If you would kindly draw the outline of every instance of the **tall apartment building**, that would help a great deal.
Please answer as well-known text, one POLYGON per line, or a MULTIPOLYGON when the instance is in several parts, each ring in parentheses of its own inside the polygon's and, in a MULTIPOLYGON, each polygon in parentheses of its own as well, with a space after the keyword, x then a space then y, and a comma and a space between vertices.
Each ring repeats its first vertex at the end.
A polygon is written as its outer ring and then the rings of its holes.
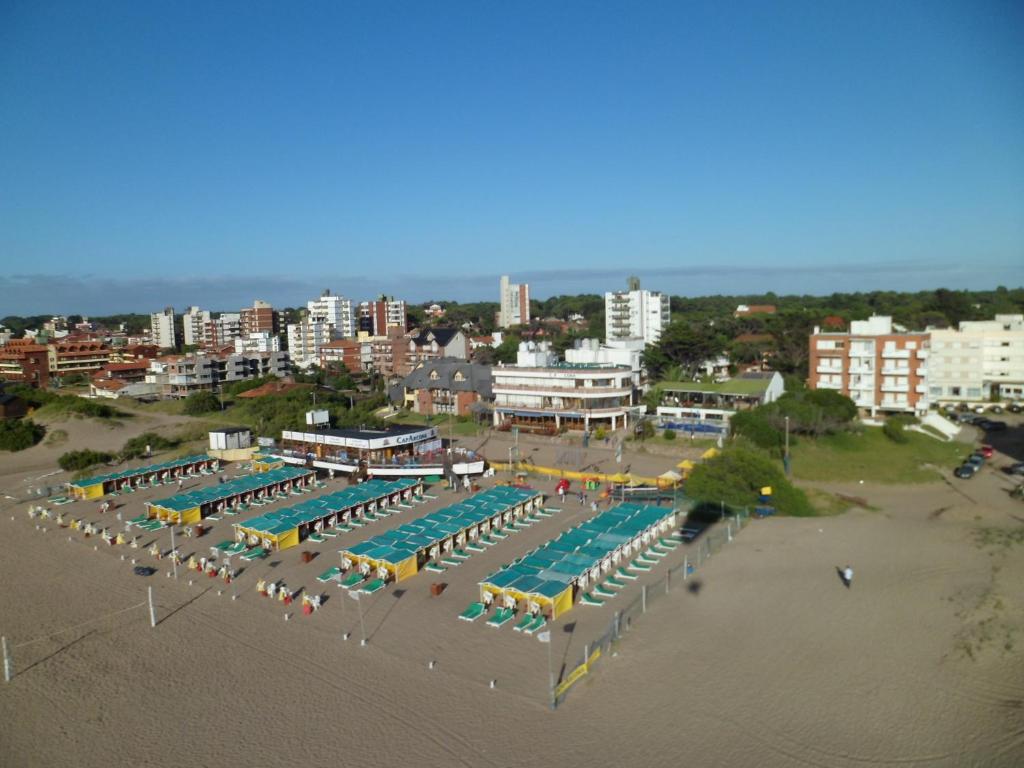
POLYGON ((332 326, 325 322, 313 321, 308 319, 296 324, 291 324, 287 326, 288 349, 292 364, 300 368, 305 368, 319 363, 321 350, 324 345, 332 340, 332 326))
POLYGON ((233 345, 235 340, 241 337, 240 318, 240 313, 223 313, 215 319, 209 320, 205 326, 205 345, 206 349, 219 350, 233 345))
POLYGON ((851 322, 849 332, 822 332, 817 326, 809 340, 810 346, 808 386, 812 389, 832 389, 850 397, 858 407, 874 415, 879 412, 893 412, 926 413, 930 405, 927 382, 930 347, 929 332, 904 333, 894 332, 890 316, 873 316, 867 320, 851 322))
POLYGON ((280 337, 267 331, 261 331, 259 332, 252 332, 245 334, 234 340, 234 345, 236 354, 271 352, 275 352, 280 351, 280 337))
POLYGON ((280 332, 279 321, 279 315, 267 301, 255 300, 252 307, 243 308, 240 312, 240 329, 242 338, 249 338, 251 334, 265 332, 275 336, 280 332))
POLYGON ((656 344, 663 330, 670 323, 670 303, 668 294, 640 289, 640 280, 635 277, 629 277, 627 291, 605 292, 606 341, 631 338, 642 338, 645 345, 656 344))
POLYGON ((211 319, 210 311, 202 310, 196 306, 190 306, 183 315, 183 343, 187 346, 203 346, 206 342, 206 327, 211 319))
POLYGON ((308 318, 309 322, 326 324, 330 327, 335 338, 353 338, 356 334, 356 319, 352 301, 342 296, 334 295, 326 289, 319 298, 307 302, 308 318))
POLYGON ((175 317, 173 307, 167 307, 161 312, 151 314, 151 334, 152 342, 162 349, 172 349, 176 347, 177 341, 175 329, 175 317))
POLYGON ((1018 400, 1024 398, 1024 315, 996 315, 992 321, 965 321, 960 323, 958 329, 931 329, 931 356, 928 381, 929 395, 933 402, 951 403, 997 399, 1009 399, 1018 400))
POLYGON ((500 277, 500 309, 498 321, 498 326, 504 328, 519 325, 528 325, 530 321, 529 290, 528 284, 514 284, 510 282, 509 276, 505 275, 500 277))
POLYGON ((287 351, 242 355, 225 355, 221 356, 201 354, 181 357, 169 361, 163 374, 147 375, 147 381, 154 379, 163 385, 163 394, 167 397, 181 398, 200 390, 218 391, 222 384, 270 375, 282 377, 290 373, 290 361, 287 351))
POLYGON ((385 336, 391 328, 400 329, 403 333, 407 330, 406 319, 406 301, 381 295, 377 300, 360 302, 358 310, 358 331, 367 333, 374 336, 385 336))

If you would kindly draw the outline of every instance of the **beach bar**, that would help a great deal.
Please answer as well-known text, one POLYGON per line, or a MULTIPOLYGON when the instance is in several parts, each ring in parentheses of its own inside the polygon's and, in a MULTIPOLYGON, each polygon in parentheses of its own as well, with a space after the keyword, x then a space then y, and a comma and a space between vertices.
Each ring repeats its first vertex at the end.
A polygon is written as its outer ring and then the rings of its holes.
POLYGON ((70 494, 76 499, 96 499, 108 494, 124 491, 129 492, 147 485, 155 486, 185 476, 191 476, 202 473, 208 474, 219 469, 221 461, 206 454, 200 454, 186 457, 169 462, 123 470, 119 472, 91 477, 69 483, 70 494))
POLYGON ((500 486, 472 495, 465 500, 424 516, 341 551, 342 570, 352 570, 365 576, 375 575, 377 579, 385 581, 401 581, 415 575, 430 561, 442 558, 541 508, 543 495, 538 491, 507 486, 500 486))
POLYGON ((659 537, 670 531, 676 518, 676 511, 669 507, 625 503, 612 508, 567 531, 480 582, 481 600, 485 606, 495 602, 504 609, 514 611, 521 607, 533 615, 544 615, 553 620, 571 609, 577 594, 615 574, 613 570, 658 544, 659 537))
POLYGON ((422 481, 417 478, 402 478, 393 481, 373 480, 313 499, 305 500, 298 504, 281 510, 268 513, 234 525, 236 540, 271 551, 283 550, 297 545, 310 536, 334 529, 349 530, 349 524, 373 521, 380 510, 387 510, 422 495, 423 489, 422 481))
POLYGON ((302 468, 287 467, 241 477, 228 482, 180 494, 164 499, 147 502, 147 513, 149 517, 177 524, 193 524, 212 514, 246 507, 251 504, 262 505, 280 493, 287 494, 294 488, 313 484, 315 477, 315 472, 302 468))

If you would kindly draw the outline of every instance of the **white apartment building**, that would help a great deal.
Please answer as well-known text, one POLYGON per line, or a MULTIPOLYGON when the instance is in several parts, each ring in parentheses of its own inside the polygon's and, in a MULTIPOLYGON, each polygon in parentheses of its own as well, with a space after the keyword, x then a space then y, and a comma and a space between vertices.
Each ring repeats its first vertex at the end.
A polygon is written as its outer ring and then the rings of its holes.
POLYGON ((643 339, 645 345, 657 343, 663 330, 670 323, 670 303, 668 294, 640 289, 639 278, 630 277, 627 291, 605 293, 606 341, 618 339, 635 338, 643 339))
POLYGON ((267 331, 253 332, 235 339, 234 344, 236 354, 276 352, 280 351, 280 337, 267 331))
POLYGON ((342 296, 334 295, 326 289, 319 298, 307 302, 308 321, 312 323, 320 323, 328 325, 333 331, 335 338, 352 338, 356 336, 357 330, 357 321, 352 301, 342 296))
POLYGON ((576 365, 608 365, 629 367, 632 373, 633 386, 638 389, 644 384, 642 357, 645 345, 642 339, 635 338, 631 339, 614 339, 602 345, 598 339, 585 339, 574 341, 574 347, 565 351, 565 362, 576 365))
POLYGON ((557 362, 554 354, 546 343, 523 342, 520 346, 516 366, 496 366, 491 369, 495 427, 514 427, 528 431, 555 432, 564 428, 582 430, 604 425, 612 430, 626 426, 627 414, 633 411, 632 370, 627 366, 557 362))
POLYGON ((317 322, 306 320, 297 324, 287 324, 288 351, 292 362, 298 368, 306 368, 319 363, 321 348, 327 343, 333 340, 333 326, 325 322, 317 322))
POLYGON ((996 398, 1004 400, 1024 400, 1024 315, 996 315, 992 321, 965 321, 960 323, 958 329, 930 329, 931 341, 931 357, 928 380, 928 389, 932 402, 953 403, 968 401, 984 401, 996 398))
POLYGON ((528 325, 530 321, 529 290, 528 284, 511 284, 509 275, 505 275, 500 278, 499 288, 500 292, 500 309, 498 321, 498 327, 505 328, 518 325, 528 325))
POLYGON ((161 312, 151 314, 151 335, 153 344, 163 349, 172 349, 176 347, 175 317, 173 307, 168 307, 161 312))
POLYGON ((407 306, 404 300, 382 295, 377 300, 361 302, 358 307, 358 321, 357 332, 364 333, 374 336, 386 336, 391 328, 398 328, 404 333, 407 329, 406 317, 407 306))
POLYGON ((211 319, 211 313, 196 306, 190 306, 183 315, 183 343, 187 346, 203 346, 206 342, 206 327, 211 319))
POLYGON ((205 326, 205 347, 217 350, 233 345, 235 340, 241 336, 241 313, 223 313, 217 317, 207 322, 205 326))

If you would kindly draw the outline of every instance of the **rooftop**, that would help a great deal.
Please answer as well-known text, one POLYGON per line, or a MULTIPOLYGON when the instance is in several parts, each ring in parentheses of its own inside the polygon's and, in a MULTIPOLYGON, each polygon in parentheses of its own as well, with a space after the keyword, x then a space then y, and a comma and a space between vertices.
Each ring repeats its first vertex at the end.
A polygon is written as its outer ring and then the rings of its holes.
POLYGON ((764 394, 770 384, 772 376, 770 374, 764 377, 750 378, 738 378, 723 382, 674 381, 670 382, 663 382, 658 385, 665 392, 698 392, 740 396, 754 396, 764 394))

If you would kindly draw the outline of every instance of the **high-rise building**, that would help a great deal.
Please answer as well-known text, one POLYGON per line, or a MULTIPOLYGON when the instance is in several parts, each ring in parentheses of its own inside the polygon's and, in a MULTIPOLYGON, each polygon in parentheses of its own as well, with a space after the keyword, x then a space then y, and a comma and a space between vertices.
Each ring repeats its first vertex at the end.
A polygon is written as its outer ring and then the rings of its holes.
POLYGON ((928 368, 928 381, 929 395, 932 402, 954 403, 967 401, 1020 400, 1024 395, 1024 315, 996 315, 992 321, 962 321, 957 329, 931 329, 931 356, 928 368))
POLYGON ((205 326, 205 346, 209 349, 218 350, 233 345, 235 340, 241 336, 240 321, 240 313, 222 313, 218 317, 207 322, 205 326))
POLYGON ((929 406, 927 383, 930 337, 928 332, 911 333, 894 331, 891 316, 873 316, 867 320, 851 322, 849 332, 822 332, 818 327, 810 337, 808 386, 812 389, 832 389, 851 398, 858 407, 875 414, 879 412, 894 412, 927 413, 929 406))
POLYGON ((342 296, 332 295, 329 290, 325 290, 321 296, 307 303, 308 319, 310 323, 322 323, 329 326, 335 338, 353 338, 356 334, 356 320, 352 301, 342 296))
POLYGON ((363 332, 376 336, 386 336, 389 329, 396 328, 403 332, 407 331, 406 320, 406 301, 382 295, 375 301, 364 301, 359 304, 358 331, 363 332))
POLYGON ((656 344, 663 330, 670 323, 670 304, 668 294, 640 289, 640 279, 630 276, 626 291, 605 292, 606 341, 631 338, 642 338, 645 345, 656 344))
POLYGON ((167 307, 161 312, 151 314, 151 336, 154 344, 162 349, 172 349, 176 347, 175 317, 173 307, 167 307))
POLYGON ((272 335, 278 334, 280 330, 278 312, 274 310, 270 303, 260 300, 255 300, 252 307, 243 308, 240 312, 241 335, 246 339, 252 334, 266 332, 272 335))
POLYGON ((512 284, 508 275, 503 275, 500 279, 500 309, 498 321, 499 327, 505 328, 518 325, 528 325, 530 321, 529 290, 528 284, 512 284))
POLYGON ((211 316, 210 311, 202 310, 197 306, 190 306, 183 315, 183 343, 187 346, 203 346, 206 342, 206 325, 210 322, 211 316))
POLYGON ((320 362, 320 354, 322 347, 332 339, 332 330, 330 325, 324 322, 315 322, 307 319, 297 324, 291 324, 287 325, 288 351, 292 362, 296 367, 305 368, 320 362))

